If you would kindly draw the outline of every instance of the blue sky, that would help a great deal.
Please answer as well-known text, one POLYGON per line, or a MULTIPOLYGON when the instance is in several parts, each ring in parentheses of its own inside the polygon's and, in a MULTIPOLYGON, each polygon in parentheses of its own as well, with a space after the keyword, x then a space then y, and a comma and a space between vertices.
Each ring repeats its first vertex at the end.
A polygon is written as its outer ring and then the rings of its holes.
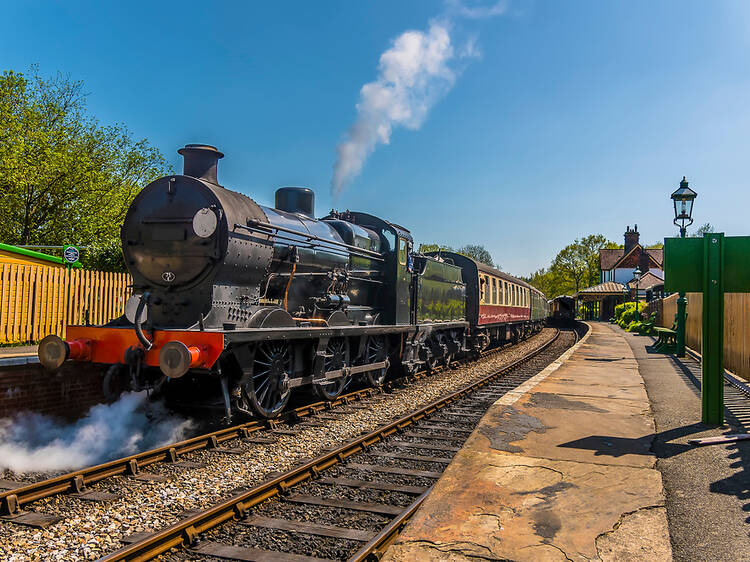
POLYGON ((388 145, 377 147, 359 174, 334 201, 330 189, 337 147, 356 118, 360 88, 378 77, 378 59, 405 30, 426 31, 435 18, 445 17, 446 9, 440 2, 383 0, 375 2, 129 2, 125 3, 17 2, 4 5, 4 32, 0 36, 0 67, 22 71, 37 62, 43 75, 61 71, 85 82, 91 111, 102 123, 121 122, 162 150, 178 172, 182 165, 176 149, 190 141, 216 144, 226 155, 218 170, 221 183, 270 205, 275 187, 301 184, 315 189, 319 216, 333 207, 368 211, 410 228, 418 242, 483 243, 507 272, 523 275, 548 264, 561 247, 579 236, 600 232, 620 243, 626 225, 637 223, 646 243, 672 235, 670 194, 685 174, 699 195, 695 207, 696 226, 708 221, 729 235, 746 235, 750 130, 750 4, 743 2, 680 2, 511 1, 504 14, 485 18, 451 17, 450 40, 457 50, 472 41, 477 53, 454 64, 454 84, 432 107, 418 130, 395 127, 388 145))

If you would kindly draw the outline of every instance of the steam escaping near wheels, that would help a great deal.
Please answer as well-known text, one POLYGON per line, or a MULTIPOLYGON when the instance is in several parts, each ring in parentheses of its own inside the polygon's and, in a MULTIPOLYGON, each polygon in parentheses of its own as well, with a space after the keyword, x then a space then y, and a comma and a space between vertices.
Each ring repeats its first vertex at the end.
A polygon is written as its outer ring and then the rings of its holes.
POLYGON ((37 413, 25 412, 14 417, 0 420, 0 469, 9 469, 18 473, 72 470, 104 462, 185 439, 195 426, 193 421, 169 413, 161 403, 148 401, 146 392, 123 394, 115 403, 94 405, 84 417, 66 426, 57 419, 37 413))

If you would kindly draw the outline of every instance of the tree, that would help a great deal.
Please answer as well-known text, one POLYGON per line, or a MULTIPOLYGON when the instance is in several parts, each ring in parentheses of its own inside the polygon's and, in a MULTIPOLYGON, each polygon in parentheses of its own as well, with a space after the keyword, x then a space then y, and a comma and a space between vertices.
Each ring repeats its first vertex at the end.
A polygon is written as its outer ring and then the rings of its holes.
POLYGON ((499 265, 496 266, 490 253, 483 245, 468 244, 458 249, 457 253, 464 255, 491 267, 495 267, 497 269, 501 269, 499 265))
POLYGON ((711 233, 716 232, 714 228, 711 224, 707 222, 697 228, 695 232, 690 237, 703 237, 703 235, 707 233, 711 233))
POLYGON ((560 295, 576 293, 583 288, 598 284, 600 276, 599 255, 599 250, 605 248, 620 248, 616 243, 609 241, 601 234, 595 234, 578 239, 564 247, 557 255, 548 269, 542 268, 536 272, 528 279, 529 283, 541 290, 549 299, 560 295))
POLYGON ((569 244, 559 252, 553 261, 551 268, 553 273, 571 282, 576 293, 581 289, 588 277, 588 264, 583 253, 578 244, 578 239, 573 244, 569 244))
POLYGON ((67 243, 108 247, 119 242, 119 228, 128 207, 139 190, 152 180, 171 171, 159 150, 150 146, 147 140, 135 140, 124 125, 102 125, 86 112, 86 97, 82 83, 59 74, 53 78, 42 78, 33 66, 28 75, 5 70, 0 78, 0 193, 3 203, 0 207, 0 240, 12 244, 62 245, 67 243))
POLYGON ((579 241, 576 241, 577 245, 577 250, 586 264, 587 274, 586 286, 592 286, 599 283, 600 275, 599 250, 613 244, 606 239, 602 234, 593 234, 583 238, 579 241))

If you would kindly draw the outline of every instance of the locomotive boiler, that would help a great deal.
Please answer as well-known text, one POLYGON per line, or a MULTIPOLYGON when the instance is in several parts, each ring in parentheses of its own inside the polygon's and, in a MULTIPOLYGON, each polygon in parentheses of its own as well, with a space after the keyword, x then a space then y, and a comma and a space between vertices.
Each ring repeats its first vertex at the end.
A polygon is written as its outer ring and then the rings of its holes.
MULTIPOLYGON (((223 154, 212 146, 189 144, 178 151, 184 158, 184 174, 161 177, 144 188, 133 201, 120 228, 124 259, 133 280, 133 293, 121 317, 104 326, 68 326, 66 340, 49 335, 38 346, 41 363, 56 370, 68 360, 110 364, 105 386, 115 377, 125 377, 133 389, 153 388, 174 403, 188 405, 199 402, 223 408, 227 419, 238 413, 271 418, 285 407, 294 388, 308 387, 326 401, 335 398, 355 379, 377 386, 382 384, 390 367, 408 372, 449 362, 456 354, 489 346, 491 334, 485 325, 473 332, 467 316, 467 264, 456 258, 414 254, 409 230, 364 212, 333 212, 321 219, 315 219, 314 193, 308 188, 284 187, 276 191, 274 208, 258 204, 247 195, 220 186, 216 168, 223 154)), ((541 324, 522 308, 530 307, 518 292, 512 334, 527 333, 541 324)))

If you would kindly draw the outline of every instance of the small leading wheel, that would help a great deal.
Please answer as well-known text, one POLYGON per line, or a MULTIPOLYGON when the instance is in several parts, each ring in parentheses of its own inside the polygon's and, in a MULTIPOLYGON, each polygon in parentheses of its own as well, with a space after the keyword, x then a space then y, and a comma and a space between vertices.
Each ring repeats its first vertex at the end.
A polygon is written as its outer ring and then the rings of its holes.
MULTIPOLYGON (((384 336, 372 336, 367 339, 365 358, 365 363, 368 364, 385 361, 388 353, 384 336)), ((381 387, 387 375, 387 367, 366 372, 366 379, 369 384, 374 387, 381 387)))
MULTIPOLYGON (((349 344, 347 339, 339 337, 330 340, 326 348, 326 357, 324 363, 324 372, 327 372, 341 369, 349 365, 349 344)), ((333 400, 341 394, 348 385, 351 379, 351 376, 344 376, 334 380, 321 384, 314 384, 313 388, 316 394, 322 399, 328 401, 333 400)))
MULTIPOLYGON (((440 358, 440 364, 445 367, 449 368, 454 356, 452 353, 446 353, 440 358)), ((438 339, 438 341, 441 346, 445 346, 445 349, 448 349, 450 340, 448 335, 441 334, 438 339)))
POLYGON ((440 344, 441 342, 439 338, 432 336, 427 342, 427 350, 428 356, 425 362, 427 369, 430 374, 434 373, 441 362, 442 356, 440 353, 441 349, 440 344))
POLYGON ((292 370, 292 354, 288 343, 282 342, 265 342, 258 345, 255 352, 252 370, 252 375, 245 386, 245 391, 250 405, 255 413, 262 418, 272 418, 278 415, 285 407, 290 397, 289 374, 292 370))

